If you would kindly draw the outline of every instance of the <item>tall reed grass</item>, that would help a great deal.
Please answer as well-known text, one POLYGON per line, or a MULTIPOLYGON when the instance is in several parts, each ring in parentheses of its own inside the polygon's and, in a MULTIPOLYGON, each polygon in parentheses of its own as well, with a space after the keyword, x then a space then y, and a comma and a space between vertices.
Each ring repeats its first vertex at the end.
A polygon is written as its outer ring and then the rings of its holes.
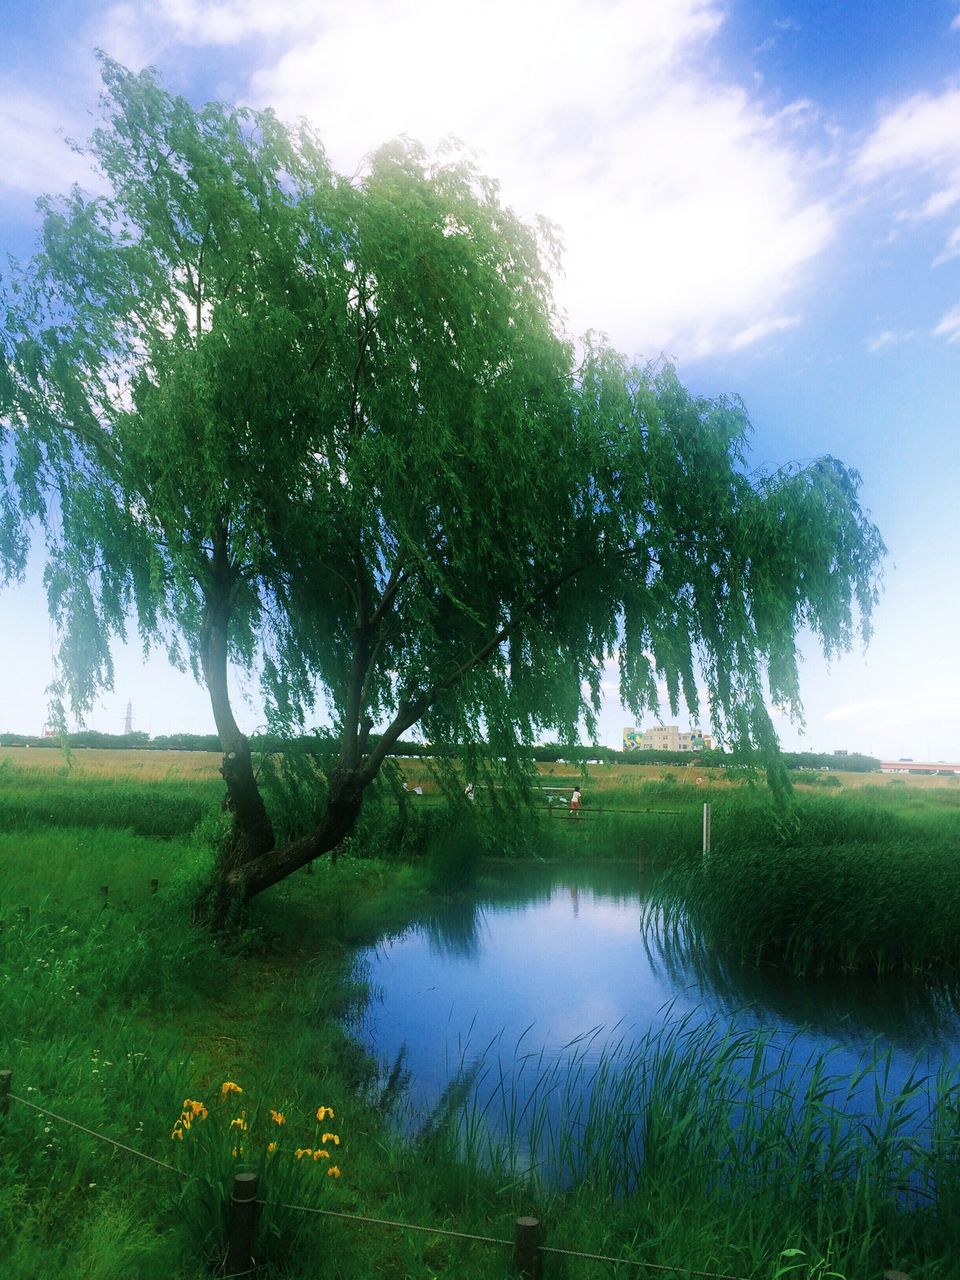
MULTIPOLYGON (((242 1079, 254 1094, 308 1112, 317 1099, 337 1102, 347 1150, 335 1192, 344 1209, 509 1238, 517 1212, 539 1213, 550 1243, 652 1262, 768 1280, 799 1261, 796 1280, 814 1280, 826 1265, 854 1280, 897 1266, 917 1280, 953 1280, 960 1254, 957 1178, 960 1113, 954 1076, 889 1093, 858 1128, 840 1116, 853 1082, 834 1081, 825 1062, 811 1087, 800 1089, 761 1037, 684 1027, 596 1059, 585 1039, 560 1079, 560 1063, 532 1056, 523 1064, 522 1094, 492 1060, 420 1132, 392 1124, 403 1066, 381 1087, 343 1025, 364 991, 350 976, 350 947, 401 926, 427 904, 426 876, 397 863, 391 813, 371 810, 364 836, 391 859, 360 859, 359 848, 277 887, 256 903, 245 934, 219 943, 189 926, 189 903, 210 852, 185 836, 199 811, 219 803, 219 782, 185 784, 175 777, 142 784, 49 776, 42 782, 9 770, 0 781, 0 1067, 13 1067, 16 1091, 161 1159, 170 1155, 170 1114, 226 1079, 242 1079), (97 890, 111 885, 106 908, 97 890)), ((0 1124, 0 1233, 5 1241, 4 1280, 73 1273, 89 1280, 201 1280, 217 1255, 218 1232, 183 1199, 202 1190, 14 1105, 0 1124)), ((486 1280, 509 1261, 476 1244, 311 1220, 297 1248, 286 1249, 263 1237, 284 1280, 306 1280, 327 1267, 344 1280, 381 1275, 486 1280)), ((697 870, 700 791, 686 787, 687 802, 660 790, 650 807, 677 805, 678 815, 589 814, 581 821, 533 816, 528 854, 635 858, 641 843, 686 874, 697 870)), ((744 788, 739 811, 715 818, 715 833, 755 831, 758 847, 796 848, 744 788)), ((457 827, 424 813, 406 850, 426 863, 431 839, 457 827)), ((457 884, 464 861, 454 840, 434 848, 436 883, 457 884)), ((853 808, 846 831, 871 847, 895 828, 853 808)), ((939 822, 925 805, 896 834, 925 850, 939 822)), ((568 1263, 570 1280, 610 1276, 607 1264, 568 1263)), ((820 849, 843 852, 844 839, 831 843, 833 816, 819 812, 820 849)))
POLYGON ((671 865, 648 904, 648 923, 656 927, 681 927, 746 964, 779 963, 798 974, 836 972, 905 973, 940 979, 960 974, 960 811, 939 803, 911 813, 852 799, 802 798, 786 821, 760 805, 717 804, 713 812, 713 846, 708 858, 690 847, 671 865))
MULTIPOLYGON (((438 1108, 449 1132, 449 1156, 477 1171, 491 1168, 506 1185, 523 1185, 548 1217, 583 1218, 591 1206, 602 1206, 606 1229, 624 1261, 690 1265, 691 1239, 700 1228, 712 1236, 714 1265, 740 1276, 773 1276, 773 1261, 790 1249, 810 1259, 829 1257, 838 1274, 861 1278, 897 1265, 917 1277, 954 1275, 960 1243, 960 1067, 926 1076, 919 1066, 898 1089, 890 1085, 891 1053, 867 1053, 854 1074, 833 1073, 828 1058, 798 1062, 799 1036, 780 1044, 769 1032, 686 1016, 636 1040, 628 1036, 597 1053, 594 1030, 553 1058, 521 1053, 504 1064, 495 1045, 463 1071, 438 1108)), ((426 1128, 437 1145, 437 1117, 426 1128)))

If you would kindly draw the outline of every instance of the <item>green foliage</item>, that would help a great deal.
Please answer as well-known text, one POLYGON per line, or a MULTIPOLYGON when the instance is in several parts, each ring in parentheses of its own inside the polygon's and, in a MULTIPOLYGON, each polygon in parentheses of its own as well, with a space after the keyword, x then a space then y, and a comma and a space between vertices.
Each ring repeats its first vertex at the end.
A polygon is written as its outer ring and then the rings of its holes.
MULTIPOLYGON (((485 1110, 454 1091, 433 1123, 386 1125, 372 1066, 344 1034, 366 995, 347 948, 401 928, 430 905, 421 878, 396 865, 346 857, 284 882, 254 904, 242 954, 188 925, 186 908, 209 855, 193 843, 131 836, 123 810, 105 807, 101 830, 53 826, 44 815, 0 840, 0 1019, 15 1092, 162 1160, 186 1159, 169 1134, 185 1098, 211 1100, 224 1079, 240 1081, 255 1107, 276 1106, 308 1125, 317 1104, 334 1105, 343 1142, 342 1180, 295 1186, 264 1169, 267 1197, 509 1239, 518 1213, 539 1215, 549 1243, 644 1263, 773 1279, 778 1268, 804 1262, 796 1277, 877 1275, 894 1265, 919 1280, 951 1280, 957 1254, 957 1082, 953 1075, 881 1098, 868 1126, 844 1128, 839 1118, 850 1082, 831 1073, 828 1059, 808 1089, 758 1068, 765 1034, 681 1025, 614 1054, 595 1055, 587 1042, 570 1048, 575 1071, 563 1079, 560 1064, 530 1059, 525 1070, 541 1079, 527 1113, 509 1089, 488 1088, 485 1110), (928 1207, 916 1209, 898 1190, 908 1172, 928 1207), (569 1175, 563 1190, 547 1177, 558 1168, 569 1175), (107 908, 98 900, 101 883, 112 886, 107 908), (160 894, 149 894, 149 876, 160 875, 160 894), (640 1142, 627 1127, 640 1113, 640 1142)), ((219 1189, 202 1180, 214 1166, 190 1166, 191 1183, 13 1104, 0 1123, 0 1223, 7 1250, 4 1274, 19 1280, 78 1271, 101 1280, 201 1279, 222 1256, 219 1189)), ((345 1280, 391 1275, 487 1280, 499 1257, 492 1246, 280 1213, 267 1215, 258 1247, 289 1280, 309 1280, 325 1257, 345 1280)), ((806 806, 818 839, 846 835, 929 833, 955 818, 958 797, 924 791, 917 805, 871 793, 866 802, 818 795, 806 806)), ((770 812, 755 793, 736 796, 737 812, 715 818, 715 828, 769 835, 770 812)), ((596 829, 629 845, 638 824, 673 821, 667 816, 606 813, 583 818, 577 837, 596 829)), ((703 791, 673 783, 682 839, 674 842, 675 859, 688 845, 703 791)), ((439 808, 413 811, 428 835, 452 817, 439 808)), ((543 818, 539 831, 570 838, 577 823, 543 818)), ((608 1264, 570 1263, 582 1280, 609 1275, 608 1264)), ((498 1072, 492 1059, 473 1073, 495 1086, 498 1072)))
POLYGON ((460 1156, 478 1168, 495 1167, 503 1178, 526 1182, 548 1221, 557 1212, 577 1218, 591 1204, 624 1260, 690 1267, 699 1224, 713 1241, 710 1264, 733 1276, 778 1276, 776 1258, 810 1259, 809 1279, 826 1274, 816 1262, 829 1257, 841 1276, 879 1275, 894 1257, 911 1257, 911 1274, 946 1275, 957 1230, 942 1209, 960 1194, 955 1123, 960 1085, 956 1070, 925 1077, 919 1065, 897 1095, 877 1089, 864 1125, 847 1116, 867 1073, 882 1081, 890 1068, 890 1052, 867 1053, 852 1075, 832 1071, 828 1055, 819 1057, 801 1086, 789 1062, 797 1046, 775 1042, 769 1032, 687 1016, 598 1053, 590 1035, 572 1043, 558 1059, 525 1058, 523 1082, 511 1088, 493 1060, 470 1065, 468 1103, 450 1118, 460 1156), (568 1195, 556 1195, 557 1184, 569 1188, 568 1195))
POLYGON ((960 976, 960 904, 954 871, 960 815, 953 792, 925 796, 922 809, 905 805, 895 791, 885 799, 800 797, 786 826, 768 805, 730 800, 713 804, 712 849, 709 858, 701 858, 693 841, 686 845, 686 856, 673 862, 650 906, 651 920, 658 909, 728 955, 747 963, 777 962, 800 974, 834 972, 907 973, 935 979, 960 976))
MULTIPOLYGON (((501 204, 496 186, 460 158, 432 161, 411 141, 383 146, 355 180, 336 175, 308 126, 284 127, 273 114, 210 104, 198 109, 164 91, 150 71, 135 75, 103 57, 103 120, 86 149, 101 173, 103 194, 43 200, 42 248, 29 266, 12 269, 5 287, 0 414, 9 427, 0 554, 7 575, 22 573, 28 522, 45 529, 49 605, 58 630, 64 687, 79 713, 112 681, 110 642, 134 623, 142 640, 205 675, 223 748, 244 754, 226 690, 226 657, 260 676, 272 733, 296 735, 317 706, 331 708, 339 762, 327 803, 331 840, 404 732, 416 724, 438 749, 484 750, 524 779, 524 751, 547 732, 574 743, 582 724, 593 732, 604 659, 618 655, 621 696, 635 715, 657 710, 660 680, 674 714, 682 697, 696 714, 702 676, 713 725, 772 759, 776 744, 765 700, 798 705, 796 634, 808 627, 830 655, 868 631, 883 543, 858 503, 859 476, 831 457, 770 472, 747 474, 748 418, 738 399, 692 396, 665 360, 638 367, 589 337, 578 365, 557 321, 548 281, 556 250, 547 224, 527 226, 501 204)), ((264 836, 250 781, 238 765, 236 808, 264 836)))

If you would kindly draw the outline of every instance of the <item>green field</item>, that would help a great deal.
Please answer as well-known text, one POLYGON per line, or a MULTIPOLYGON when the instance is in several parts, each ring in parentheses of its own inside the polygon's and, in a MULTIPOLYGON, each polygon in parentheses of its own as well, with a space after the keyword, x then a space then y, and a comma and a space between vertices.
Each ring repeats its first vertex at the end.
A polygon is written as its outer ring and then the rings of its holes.
MULTIPOLYGON (((209 860, 201 830, 218 803, 217 761, 164 753, 76 753, 69 768, 57 752, 5 751, 0 759, 0 1069, 12 1069, 14 1094, 176 1167, 177 1172, 141 1160, 14 1101, 0 1123, 0 1212, 9 1280, 59 1274, 97 1279, 207 1276, 222 1257, 222 1188, 240 1165, 261 1170, 267 1199, 256 1251, 276 1277, 492 1277, 511 1274, 510 1250, 431 1233, 415 1234, 282 1210, 279 1200, 509 1240, 518 1212, 540 1216, 550 1245, 734 1277, 871 1277, 897 1266, 917 1280, 954 1277, 960 1254, 957 1089, 945 1088, 922 1158, 902 1124, 909 1097, 889 1103, 874 1141, 833 1132, 820 1094, 794 1100, 804 1123, 796 1133, 769 1107, 764 1127, 746 1129, 724 1098, 725 1065, 748 1060, 756 1045, 667 1037, 643 1050, 657 1083, 646 1123, 649 1155, 625 1163, 616 1109, 597 1107, 588 1130, 546 1135, 554 1160, 568 1159, 577 1172, 564 1193, 525 1173, 516 1145, 490 1147, 479 1117, 458 1123, 455 1107, 412 1130, 393 1123, 403 1076, 379 1082, 343 1027, 367 996, 351 965, 352 949, 426 910, 432 893, 471 869, 451 830, 424 828, 403 859, 387 846, 392 815, 366 826, 380 837, 376 858, 358 844, 333 867, 326 861, 258 898, 244 932, 218 941, 190 925, 190 903, 209 860), (896 1179, 910 1161, 929 1191, 926 1209, 898 1213, 896 1179), (319 1107, 333 1107, 339 1144, 324 1140, 319 1107), (174 1138, 187 1099, 208 1112, 174 1138), (226 1080, 244 1089, 219 1099, 226 1080), (322 1147, 331 1159, 295 1155, 322 1147)), ((895 856, 918 879, 897 881, 906 913, 929 878, 922 933, 939 905, 960 919, 945 887, 960 830, 957 789, 946 786, 803 788, 798 824, 782 832, 760 789, 710 778, 697 786, 696 771, 626 767, 590 770, 582 819, 534 815, 519 823, 505 853, 568 858, 650 856, 671 865, 692 901, 714 888, 758 902, 776 882, 785 901, 837 903, 831 935, 851 916, 851 885, 890 882, 895 856), (703 872, 698 817, 707 798, 715 807, 713 860, 703 872), (806 886, 800 872, 815 852, 818 860, 806 886)), ((594 1277, 637 1273, 637 1267, 551 1258, 547 1276, 594 1277)), ((756 954, 797 956, 774 941, 786 916, 767 911, 756 954)), ((604 1068, 623 1092, 641 1065, 636 1057, 604 1068)), ((884 915, 890 955, 906 954, 902 927, 884 915)), ((424 786, 424 812, 440 810, 420 761, 408 773, 424 786)), ((544 785, 565 785, 581 775, 545 765, 544 785)), ((890 912, 896 891, 859 913, 890 912)), ((937 934, 946 964, 954 938, 937 934)), ((856 954, 846 934, 838 953, 856 954)))

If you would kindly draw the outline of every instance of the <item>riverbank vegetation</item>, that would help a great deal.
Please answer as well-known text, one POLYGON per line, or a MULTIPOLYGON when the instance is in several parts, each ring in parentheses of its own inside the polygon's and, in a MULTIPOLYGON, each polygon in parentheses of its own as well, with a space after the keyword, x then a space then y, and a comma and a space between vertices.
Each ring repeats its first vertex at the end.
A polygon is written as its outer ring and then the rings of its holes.
MULTIPOLYGON (((242 1160, 263 1167, 266 1190, 338 1210, 509 1239, 518 1212, 540 1216, 547 1244, 669 1266, 772 1280, 782 1266, 804 1280, 828 1269, 858 1279, 896 1265, 918 1280, 950 1277, 960 1250, 956 1080, 914 1081, 897 1097, 878 1096, 876 1117, 864 1128, 843 1124, 844 1092, 864 1083, 834 1078, 826 1061, 801 1091, 769 1056, 761 1033, 675 1027, 635 1049, 626 1046, 591 1067, 582 1055, 567 1077, 531 1060, 534 1099, 521 1123, 519 1096, 478 1068, 472 1093, 454 1086, 434 1117, 404 1117, 403 1062, 378 1072, 352 1041, 348 1028, 367 995, 353 968, 350 948, 401 927, 469 871, 453 830, 424 820, 402 857, 388 847, 384 819, 369 818, 370 846, 380 830, 379 857, 361 857, 358 846, 261 896, 242 929, 218 940, 188 925, 187 905, 209 862, 211 780, 170 777, 147 783, 122 776, 33 774, 20 763, 0 774, 0 1015, 14 1094, 192 1174, 188 1181, 13 1102, 0 1123, 0 1222, 13 1250, 5 1262, 11 1280, 69 1271, 99 1280, 163 1275, 198 1280, 221 1255, 216 1185, 242 1160), (242 1119, 264 1150, 229 1148, 197 1119, 189 1143, 171 1136, 187 1099, 216 1116, 221 1086, 229 1080, 245 1092, 224 1122, 242 1119), (337 1179, 295 1151, 317 1150, 314 1116, 321 1106, 335 1109, 337 1179), (276 1152, 266 1152, 271 1109, 286 1117, 276 1152), (207 816, 195 836, 195 805, 207 816)), ((258 1250, 278 1277, 313 1277, 319 1260, 343 1280, 381 1274, 473 1280, 509 1273, 509 1251, 430 1234, 420 1235, 266 1210, 258 1250)), ((715 837, 748 826, 757 798, 748 787, 697 786, 661 778, 621 796, 622 810, 538 818, 558 858, 611 856, 618 828, 628 855, 632 823, 664 818, 627 809, 676 809, 675 837, 687 840, 705 790, 716 802, 715 837)), ((847 804, 847 835, 893 838, 890 813, 843 794, 817 797, 807 814, 832 821, 847 804)), ((954 813, 947 788, 918 802, 890 792, 908 831, 925 834, 954 813)), ((548 1258, 548 1275, 609 1275, 605 1264, 548 1258)))
POLYGON ((907 974, 932 980, 955 979, 960 975, 960 885, 956 872, 960 846, 960 795, 955 788, 862 790, 844 796, 798 794, 786 818, 758 802, 749 806, 726 798, 713 804, 712 850, 707 858, 688 841, 681 857, 672 858, 649 910, 660 913, 655 927, 679 927, 744 964, 779 964, 798 974, 850 973, 907 974))

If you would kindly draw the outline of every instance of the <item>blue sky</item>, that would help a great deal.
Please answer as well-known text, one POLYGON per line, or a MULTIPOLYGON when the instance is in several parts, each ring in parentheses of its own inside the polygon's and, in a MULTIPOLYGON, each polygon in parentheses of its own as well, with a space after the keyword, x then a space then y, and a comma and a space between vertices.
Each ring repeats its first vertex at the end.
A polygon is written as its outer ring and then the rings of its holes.
MULTIPOLYGON (((958 501, 960 493, 960 5, 955 0, 855 3, 719 0, 359 0, 290 0, 270 7, 259 0, 154 0, 149 4, 24 3, 6 0, 0 54, 0 245, 20 256, 29 252, 35 228, 34 196, 86 178, 64 137, 84 137, 95 119, 98 84, 93 49, 99 46, 129 66, 156 65, 168 86, 198 103, 215 96, 313 120, 338 168, 353 173, 371 147, 403 132, 433 147, 452 133, 477 152, 481 166, 501 181, 505 199, 528 217, 541 212, 560 225, 567 249, 557 289, 573 333, 600 328, 630 354, 673 354, 686 383, 702 394, 740 393, 754 422, 753 462, 775 464, 831 452, 862 472, 863 498, 891 549, 873 643, 830 665, 806 645, 802 679, 806 727, 777 718, 784 746, 956 761, 960 756, 958 501)), ((0 729, 40 730, 54 647, 35 568, 26 583, 0 594, 0 729)), ((132 651, 118 654, 116 689, 87 719, 91 727, 120 732, 129 698, 136 726, 155 733, 213 729, 204 694, 188 679, 132 651)), ((610 671, 601 739, 615 745, 626 722, 610 671)), ((253 697, 241 713, 247 729, 261 718, 253 697)))

